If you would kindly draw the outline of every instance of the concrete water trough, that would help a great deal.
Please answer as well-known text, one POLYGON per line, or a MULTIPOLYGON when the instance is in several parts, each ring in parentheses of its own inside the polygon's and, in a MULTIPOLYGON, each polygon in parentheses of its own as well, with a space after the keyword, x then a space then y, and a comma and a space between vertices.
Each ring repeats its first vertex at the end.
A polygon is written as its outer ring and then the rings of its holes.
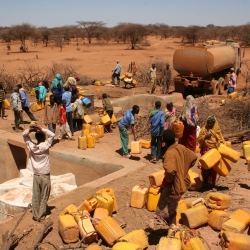
MULTIPOLYGON (((75 176, 75 181, 78 187, 84 187, 87 189, 92 189, 128 174, 145 166, 145 163, 141 162, 128 160, 123 158, 123 160, 119 157, 104 154, 91 151, 92 150, 81 150, 77 148, 68 148, 65 144, 65 147, 55 148, 51 148, 50 153, 51 175, 57 176, 71 173, 75 176)), ((25 169, 27 164, 28 154, 27 149, 21 134, 15 134, 0 130, 0 149, 2 153, 0 159, 1 172, 0 179, 0 184, 12 180, 19 178, 21 169, 25 169)), ((3 214, 2 219, 5 218, 12 217, 24 210, 15 201, 16 197, 13 197, 13 201, 9 200, 7 203, 3 201, 1 207, 3 207, 0 212, 3 214)), ((8 187, 7 191, 12 189, 12 187, 8 187)), ((20 191, 24 187, 19 187, 20 191)))

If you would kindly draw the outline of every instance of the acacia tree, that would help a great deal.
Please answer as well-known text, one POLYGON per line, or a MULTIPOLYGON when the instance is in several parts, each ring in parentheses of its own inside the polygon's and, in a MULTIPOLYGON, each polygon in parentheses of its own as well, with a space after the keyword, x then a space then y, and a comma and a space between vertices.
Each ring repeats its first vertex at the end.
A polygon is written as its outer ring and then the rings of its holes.
POLYGON ((27 39, 31 37, 34 33, 36 29, 36 27, 27 23, 23 23, 20 25, 15 25, 11 27, 11 32, 14 38, 20 41, 21 45, 24 49, 23 51, 25 51, 26 45, 25 43, 27 39))
POLYGON ((43 28, 41 32, 42 39, 43 43, 45 43, 46 48, 47 46, 51 35, 51 31, 47 28, 43 28))
POLYGON ((8 43, 9 45, 13 39, 12 32, 11 34, 11 29, 9 28, 5 28, 7 29, 2 29, 0 33, 0 37, 3 41, 8 43))
POLYGON ((123 35, 126 39, 126 40, 130 42, 131 46, 131 49, 135 49, 136 45, 140 43, 146 36, 147 35, 145 26, 144 26, 140 24, 135 24, 131 23, 124 26, 122 31, 123 35))
POLYGON ((247 24, 240 27, 239 36, 240 39, 244 45, 245 46, 250 46, 250 23, 247 23, 247 24))
POLYGON ((189 42, 194 44, 195 43, 197 42, 199 37, 198 36, 199 32, 202 28, 203 27, 193 25, 188 27, 185 30, 185 36, 189 42))
POLYGON ((158 31, 162 38, 167 39, 165 38, 169 37, 170 33, 170 27, 168 25, 164 24, 157 24, 159 27, 159 31, 158 31))
POLYGON ((104 22, 100 21, 91 22, 87 21, 77 21, 78 24, 85 30, 86 34, 89 44, 91 44, 92 40, 95 36, 95 32, 98 28, 103 27, 106 25, 104 22))

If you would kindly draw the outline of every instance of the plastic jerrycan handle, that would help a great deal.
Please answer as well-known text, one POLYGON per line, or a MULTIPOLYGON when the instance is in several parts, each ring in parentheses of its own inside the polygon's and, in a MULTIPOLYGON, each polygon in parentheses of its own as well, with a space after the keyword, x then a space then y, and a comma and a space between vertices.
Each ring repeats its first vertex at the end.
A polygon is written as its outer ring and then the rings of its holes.
POLYGON ((192 205, 192 207, 201 202, 204 204, 205 204, 205 200, 203 198, 200 198, 196 199, 194 202, 193 200, 191 207, 192 205))

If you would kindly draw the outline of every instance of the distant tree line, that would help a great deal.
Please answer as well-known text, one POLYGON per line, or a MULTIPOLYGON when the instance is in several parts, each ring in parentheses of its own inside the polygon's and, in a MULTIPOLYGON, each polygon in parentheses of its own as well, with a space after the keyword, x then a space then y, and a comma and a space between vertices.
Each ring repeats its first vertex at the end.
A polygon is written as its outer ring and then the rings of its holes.
POLYGON ((26 43, 27 40, 31 40, 35 47, 40 41, 46 46, 51 45, 62 48, 65 44, 69 44, 73 39, 77 44, 77 48, 80 43, 87 41, 88 44, 92 44, 93 38, 100 42, 105 43, 113 42, 127 44, 132 49, 136 49, 137 47, 151 45, 146 41, 147 36, 157 36, 165 39, 171 37, 181 38, 182 43, 202 43, 208 40, 219 40, 223 41, 229 38, 241 43, 242 46, 250 46, 250 23, 238 26, 229 26, 223 27, 210 24, 206 26, 200 26, 194 25, 186 27, 182 26, 172 26, 162 23, 144 25, 132 23, 120 23, 114 27, 106 27, 105 23, 101 21, 90 22, 88 21, 77 21, 75 25, 51 28, 43 27, 36 27, 28 23, 23 23, 19 25, 14 25, 10 27, 0 27, 0 41, 7 43, 7 48, 10 48, 11 43, 18 41, 20 42, 20 51, 22 47, 24 53, 28 49, 26 43))

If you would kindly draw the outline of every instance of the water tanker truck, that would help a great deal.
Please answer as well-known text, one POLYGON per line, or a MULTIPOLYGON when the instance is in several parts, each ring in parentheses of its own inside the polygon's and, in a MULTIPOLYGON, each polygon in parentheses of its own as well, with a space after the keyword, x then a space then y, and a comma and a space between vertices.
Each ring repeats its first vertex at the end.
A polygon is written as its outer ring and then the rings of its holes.
POLYGON ((173 67, 179 73, 175 78, 174 76, 175 91, 182 93, 184 97, 189 94, 201 93, 206 94, 223 94, 229 79, 230 73, 230 68, 234 68, 236 74, 240 74, 241 58, 240 47, 238 43, 235 43, 231 40, 226 40, 226 42, 210 41, 203 45, 184 46, 184 47, 175 51, 173 57, 173 67))

